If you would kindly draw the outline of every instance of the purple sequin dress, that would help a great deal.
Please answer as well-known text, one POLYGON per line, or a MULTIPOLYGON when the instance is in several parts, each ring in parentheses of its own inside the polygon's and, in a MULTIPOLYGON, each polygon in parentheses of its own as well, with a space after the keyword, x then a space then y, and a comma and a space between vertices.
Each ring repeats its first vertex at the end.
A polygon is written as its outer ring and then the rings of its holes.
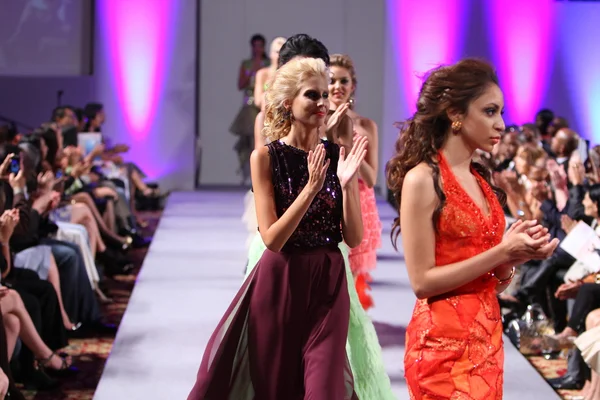
MULTIPOLYGON (((339 146, 324 141, 328 157, 331 161, 323 187, 281 252, 266 250, 256 267, 243 284, 208 342, 200 367, 196 383, 187 400, 283 400, 344 400, 357 399, 353 386, 353 380, 345 349, 348 328, 350 304, 343 259, 337 245, 341 242, 342 192, 336 173, 339 151, 339 146)), ((278 141, 267 144, 270 157, 277 215, 281 217, 291 205, 308 181, 307 153, 278 141)))

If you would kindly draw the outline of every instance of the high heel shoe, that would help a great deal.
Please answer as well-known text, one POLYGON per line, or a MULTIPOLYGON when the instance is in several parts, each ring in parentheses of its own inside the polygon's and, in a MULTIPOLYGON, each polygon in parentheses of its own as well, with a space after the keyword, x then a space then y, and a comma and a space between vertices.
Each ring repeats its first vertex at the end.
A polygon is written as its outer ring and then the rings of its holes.
POLYGON ((36 359, 37 364, 40 369, 49 374, 57 376, 67 376, 72 375, 80 371, 72 365, 72 360, 67 360, 71 357, 65 353, 59 353, 53 352, 49 357, 45 358, 40 358, 36 359), (60 368, 56 369, 50 366, 51 360, 55 357, 61 358, 61 364, 60 368))
POLYGON ((74 324, 73 325, 69 330, 69 331, 74 332, 80 329, 82 325, 82 323, 80 322, 78 322, 74 324))
POLYGON ((146 221, 136 216, 135 218, 137 226, 143 229, 148 227, 149 225, 150 224, 146 221))
POLYGON ((133 238, 131 236, 127 236, 125 237, 125 241, 122 245, 122 250, 125 251, 129 250, 133 242, 133 238))
POLYGON ((144 237, 140 235, 136 235, 133 239, 132 247, 138 249, 142 248, 146 248, 150 246, 152 239, 149 237, 144 237))
POLYGON ((124 235, 125 236, 129 236, 132 238, 132 242, 131 247, 135 249, 141 248, 145 248, 149 246, 151 242, 151 238, 143 236, 136 230, 130 229, 132 230, 126 231, 128 230, 121 230, 120 234, 124 235))
POLYGON ((126 234, 118 235, 113 235, 103 234, 102 238, 106 246, 114 250, 121 251, 127 251, 131 246, 133 242, 133 238, 131 236, 128 232, 120 232, 126 234))
POLYGON ((129 261, 125 255, 117 251, 114 251, 108 248, 104 252, 100 253, 97 253, 97 260, 103 265, 104 269, 104 275, 108 277, 113 277, 116 275, 130 275, 134 269, 134 265, 129 261))
POLYGON ((127 264, 121 265, 110 264, 105 266, 104 273, 105 276, 111 278, 115 277, 117 275, 132 275, 134 271, 135 267, 131 262, 127 264))
POLYGON ((171 191, 162 192, 157 186, 156 188, 149 188, 142 192, 141 191, 141 195, 147 198, 154 198, 163 199, 169 196, 171 191))

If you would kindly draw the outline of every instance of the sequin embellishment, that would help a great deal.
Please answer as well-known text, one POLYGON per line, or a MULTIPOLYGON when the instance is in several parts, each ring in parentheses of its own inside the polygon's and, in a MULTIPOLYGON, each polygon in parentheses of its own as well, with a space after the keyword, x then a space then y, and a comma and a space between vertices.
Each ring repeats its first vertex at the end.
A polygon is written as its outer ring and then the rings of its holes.
MULTIPOLYGON (((311 204, 307 212, 282 250, 304 249, 325 246, 335 246, 342 241, 341 225, 342 213, 342 189, 336 174, 339 155, 339 147, 334 143, 323 141, 326 152, 326 159, 331 159, 323 187, 311 204)), ((309 176, 307 158, 309 154, 300 149, 288 145, 281 141, 273 141, 267 145, 271 161, 273 183, 277 215, 281 217, 296 199, 307 183, 309 176)))

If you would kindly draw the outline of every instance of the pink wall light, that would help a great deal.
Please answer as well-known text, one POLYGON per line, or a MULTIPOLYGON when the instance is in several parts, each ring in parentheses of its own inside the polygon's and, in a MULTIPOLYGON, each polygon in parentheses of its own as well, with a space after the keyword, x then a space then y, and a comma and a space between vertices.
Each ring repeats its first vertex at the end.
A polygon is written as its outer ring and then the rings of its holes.
POLYGON ((546 93, 552 63, 553 47, 554 0, 486 0, 486 11, 494 63, 497 69, 501 87, 505 96, 506 122, 520 124, 533 121, 537 111, 545 106, 542 103, 546 93))
POLYGON ((388 0, 388 21, 390 25, 395 45, 396 61, 403 86, 401 89, 404 94, 408 113, 413 113, 416 109, 416 101, 422 82, 423 75, 429 70, 440 65, 452 63, 458 61, 462 48, 467 0, 388 0))
POLYGON ((156 113, 157 105, 161 98, 167 69, 170 61, 171 40, 173 35, 173 20, 177 1, 167 0, 100 0, 99 8, 101 25, 100 34, 104 35, 106 46, 104 53, 111 65, 114 85, 130 136, 135 141, 140 141, 146 138, 156 113))

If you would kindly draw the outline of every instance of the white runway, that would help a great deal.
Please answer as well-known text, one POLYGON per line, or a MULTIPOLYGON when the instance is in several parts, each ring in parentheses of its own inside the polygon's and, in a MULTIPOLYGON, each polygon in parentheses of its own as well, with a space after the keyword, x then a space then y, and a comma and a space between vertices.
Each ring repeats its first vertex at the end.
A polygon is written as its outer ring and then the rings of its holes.
MULTIPOLYGON (((206 342, 240 285, 246 260, 245 244, 247 233, 241 221, 244 192, 201 191, 172 194, 146 258, 95 395, 95 400, 185 400, 193 384, 206 342)), ((376 305, 370 312, 378 332, 386 366, 398 399, 409 399, 403 377, 404 332, 411 315, 415 298, 410 287, 402 255, 393 250, 389 237, 389 230, 394 212, 386 203, 380 202, 379 207, 384 227, 383 237, 378 266, 374 274, 373 294, 376 305)), ((504 400, 549 400, 560 398, 529 363, 505 338, 506 347, 504 400)))

